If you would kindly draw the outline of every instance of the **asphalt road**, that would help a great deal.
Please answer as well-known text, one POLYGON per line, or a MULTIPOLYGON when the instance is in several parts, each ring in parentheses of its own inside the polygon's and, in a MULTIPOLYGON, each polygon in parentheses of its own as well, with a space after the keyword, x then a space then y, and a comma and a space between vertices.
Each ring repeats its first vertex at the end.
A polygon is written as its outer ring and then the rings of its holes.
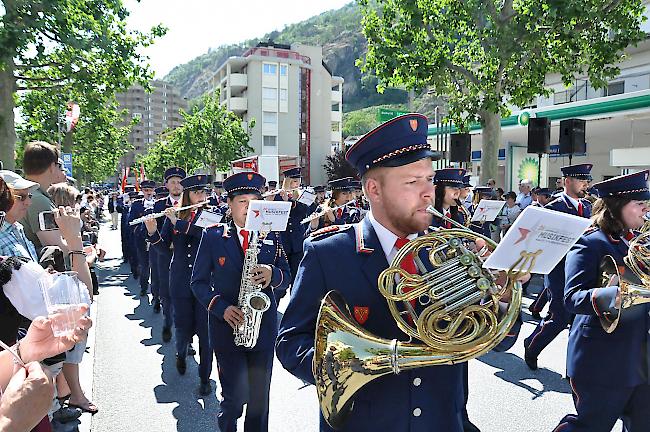
MULTIPOLYGON (((128 265, 122 264, 119 231, 112 231, 102 227, 101 243, 108 252, 106 260, 99 264, 100 292, 95 305, 94 364, 92 368, 93 400, 101 410, 92 419, 90 428, 93 432, 150 431, 213 432, 218 430, 216 423, 219 389, 215 361, 212 376, 213 394, 205 398, 198 395, 198 369, 195 361, 189 360, 187 373, 182 377, 176 372, 173 342, 163 344, 161 338, 162 316, 154 313, 149 303, 150 297, 139 297, 137 282, 129 274, 128 265)), ((469 363, 470 393, 468 408, 471 420, 484 432, 518 431, 533 432, 551 432, 565 414, 574 412, 569 383, 564 378, 567 331, 563 332, 539 357, 540 370, 530 371, 523 361, 523 339, 531 333, 537 321, 524 313, 525 322, 518 340, 510 351, 503 353, 490 353, 469 363)), ((318 406, 314 386, 305 387, 302 382, 286 372, 276 359, 271 387, 270 432, 318 431, 318 406)), ((539 288, 538 284, 531 284, 532 297, 524 299, 524 312, 539 288)), ((281 304, 281 312, 286 306, 286 297, 281 304)))

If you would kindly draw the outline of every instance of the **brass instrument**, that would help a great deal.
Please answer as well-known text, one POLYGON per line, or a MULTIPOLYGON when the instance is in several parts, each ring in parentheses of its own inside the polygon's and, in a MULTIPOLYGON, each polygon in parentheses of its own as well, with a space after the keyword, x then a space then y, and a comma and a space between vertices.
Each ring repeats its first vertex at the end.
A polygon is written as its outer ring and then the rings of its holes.
POLYGON ((645 221, 643 225, 639 230, 642 234, 643 233, 650 231, 650 216, 649 214, 645 214, 644 217, 644 221, 645 221))
POLYGON ((641 304, 650 303, 650 231, 647 231, 630 241, 628 252, 624 259, 625 265, 619 267, 611 255, 605 256, 600 262, 601 276, 601 287, 616 285, 619 287, 619 298, 616 302, 616 312, 615 317, 606 312, 600 316, 600 324, 607 333, 612 333, 617 327, 623 310, 641 304))
POLYGON ((244 321, 234 329, 234 341, 235 345, 253 348, 256 344, 259 334, 259 330, 264 312, 270 308, 271 301, 268 295, 261 290, 262 286, 254 283, 252 279, 254 269, 256 268, 258 263, 257 258, 259 251, 260 243, 267 233, 264 232, 260 233, 252 231, 248 247, 245 252, 240 289, 238 300, 238 305, 241 309, 244 316, 244 321))
MULTIPOLYGON (((350 409, 355 393, 368 383, 382 376, 420 367, 457 364, 475 358, 496 347, 507 335, 520 313, 522 294, 521 283, 516 280, 529 272, 538 253, 523 253, 507 273, 503 285, 498 282, 495 274, 482 267, 483 250, 493 251, 497 244, 490 239, 475 233, 453 220, 448 220, 460 229, 441 229, 414 239, 401 248, 388 267, 379 276, 378 289, 386 299, 392 316, 398 326, 410 339, 406 342, 381 338, 367 331, 354 320, 342 296, 331 290, 322 301, 315 332, 315 350, 312 368, 315 378, 321 411, 328 424, 336 429, 342 425, 350 409), (413 257, 419 274, 411 274, 401 269, 401 263, 408 256, 413 257), (471 252, 483 241, 487 247, 478 253, 471 252), (411 304, 411 300, 419 303, 419 313, 411 304)), ((427 211, 445 219, 449 219, 431 207, 427 211)))
MULTIPOLYGON (((137 218, 130 222, 129 223, 130 226, 134 226, 147 220, 156 219, 162 217, 166 215, 166 211, 148 214, 138 218, 137 218)), ((175 208, 175 211, 178 212, 189 209, 203 206, 209 204, 209 201, 204 201, 196 204, 175 208)))
POLYGON ((335 211, 341 208, 344 208, 349 205, 354 204, 356 203, 356 199, 355 199, 341 205, 330 208, 325 209, 320 212, 316 213, 314 213, 306 218, 302 219, 300 223, 303 224, 308 223, 314 220, 316 220, 322 217, 330 211, 335 211))
POLYGON ((465 227, 469 228, 472 222, 471 223, 472 216, 470 212, 469 211, 459 199, 457 199, 457 206, 459 210, 459 212, 463 214, 464 218, 464 223, 465 227))

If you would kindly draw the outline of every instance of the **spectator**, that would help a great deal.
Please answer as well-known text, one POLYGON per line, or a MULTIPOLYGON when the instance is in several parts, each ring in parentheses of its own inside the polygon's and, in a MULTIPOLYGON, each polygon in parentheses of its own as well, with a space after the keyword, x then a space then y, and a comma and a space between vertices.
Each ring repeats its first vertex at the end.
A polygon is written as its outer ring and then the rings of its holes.
POLYGON ((57 183, 50 186, 47 190, 47 192, 56 207, 68 207, 75 208, 77 203, 76 199, 79 194, 79 192, 75 187, 71 186, 66 183, 57 183))
POLYGON ((496 185, 496 180, 492 178, 490 178, 487 182, 487 187, 489 187, 493 189, 495 189, 496 185))
POLYGON ((504 200, 504 191, 503 189, 499 187, 500 188, 496 188, 495 193, 495 199, 498 200, 504 200))
POLYGON ((46 191, 52 184, 66 181, 65 173, 59 159, 59 152, 55 146, 44 142, 37 141, 27 144, 24 151, 23 164, 26 178, 41 185, 33 193, 31 206, 29 207, 26 215, 21 221, 25 229, 26 236, 34 245, 40 255, 43 245, 59 245, 66 253, 68 248, 62 238, 59 230, 41 231, 39 227, 39 214, 44 211, 55 211, 55 205, 46 191))
POLYGON ((537 201, 538 205, 542 207, 546 206, 549 202, 553 200, 551 190, 547 188, 540 188, 538 192, 537 199, 537 201))
POLYGON ((111 215, 112 230, 116 230, 118 223, 118 217, 119 213, 117 212, 118 200, 117 192, 111 192, 108 203, 108 210, 111 215))
POLYGON ((15 366, 12 355, 6 351, 0 352, 0 389, 3 396, 0 402, 0 430, 15 432, 28 432, 38 425, 41 420, 46 416, 54 394, 54 385, 48 372, 39 362, 51 357, 62 353, 69 349, 76 343, 87 337, 87 332, 91 325, 91 320, 81 315, 86 311, 82 308, 76 324, 74 333, 70 336, 56 337, 52 334, 51 322, 43 317, 36 317, 29 327, 25 337, 20 342, 20 348, 13 347, 12 351, 16 352, 25 364, 25 368, 19 368, 14 374, 15 366))
POLYGON ((508 230, 512 225, 521 212, 520 208, 516 202, 517 195, 513 191, 506 193, 505 197, 506 203, 502 211, 502 216, 501 233, 502 237, 508 230))
POLYGON ((564 189, 564 182, 562 177, 556 179, 555 188, 556 192, 562 192, 564 189))
POLYGON ((39 184, 24 179, 13 172, 4 169, 0 173, 0 210, 6 213, 5 219, 0 228, 0 256, 17 256, 26 257, 37 262, 38 256, 33 244, 26 237, 22 224, 17 221, 24 217, 31 203, 32 192, 38 188, 39 184))
POLYGON ((516 195, 516 202, 519 206, 521 210, 524 210, 527 206, 531 204, 533 200, 531 195, 532 183, 529 179, 522 179, 519 184, 519 194, 516 195))

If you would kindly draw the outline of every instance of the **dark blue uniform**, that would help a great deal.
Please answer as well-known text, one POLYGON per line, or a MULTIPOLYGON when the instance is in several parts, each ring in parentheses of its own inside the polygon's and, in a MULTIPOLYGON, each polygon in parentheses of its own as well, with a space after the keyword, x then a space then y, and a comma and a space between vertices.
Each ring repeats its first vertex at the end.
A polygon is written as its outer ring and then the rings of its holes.
POLYGON ((208 334, 208 317, 207 310, 197 301, 190 288, 191 275, 203 228, 196 226, 193 222, 200 216, 201 210, 192 214, 189 220, 178 219, 174 225, 165 216, 162 230, 148 237, 152 246, 163 253, 173 249, 169 272, 169 293, 172 306, 173 322, 176 333, 176 349, 178 357, 185 358, 187 354, 187 347, 195 333, 199 338, 199 352, 200 356, 199 373, 202 382, 208 382, 212 368, 212 354, 208 334))
MULTIPOLYGON (((154 263, 157 270, 158 289, 158 293, 153 293, 154 297, 158 296, 162 305, 164 322, 163 324, 165 328, 171 328, 173 321, 172 303, 170 297, 170 264, 172 256, 172 252, 171 247, 164 248, 162 247, 155 247, 152 256, 152 267, 154 263)), ((154 204, 153 212, 158 213, 162 212, 167 208, 173 205, 172 197, 168 197, 163 199, 157 200, 154 204)), ((160 232, 166 218, 157 218, 158 230, 160 232)))
POLYGON ((609 334, 604 331, 598 316, 612 309, 617 293, 618 287, 599 288, 601 271, 599 265, 604 255, 611 255, 619 266, 623 264, 623 258, 627 253, 628 246, 623 239, 611 237, 597 229, 582 236, 566 257, 566 281, 564 293, 564 305, 569 313, 576 314, 569 336, 567 359, 568 374, 571 380, 577 415, 571 414, 564 417, 555 431, 609 432, 620 415, 627 432, 649 431, 650 386, 648 380, 650 305, 640 305, 624 310, 617 328, 609 334))
MULTIPOLYGON (((341 226, 328 233, 317 233, 305 241, 305 255, 300 265, 289 305, 282 320, 275 352, 285 368, 300 379, 315 384, 312 368, 315 326, 321 300, 329 290, 338 290, 353 310, 363 310, 367 315, 361 324, 366 329, 381 338, 405 340, 405 335, 398 327, 390 312, 385 299, 376 288, 379 275, 388 265, 383 249, 369 219, 365 219, 358 224, 341 226)), ((420 368, 382 377, 362 387, 355 395, 353 408, 342 431, 355 431, 428 432, 433 431, 462 432, 462 413, 463 400, 462 365, 420 368)), ((321 430, 331 431, 321 415, 321 430)))
MULTIPOLYGON (((357 223, 361 221, 359 209, 348 205, 333 211, 335 218, 334 222, 331 222, 326 216, 320 217, 318 227, 315 229, 307 228, 307 234, 309 234, 325 227, 333 225, 343 225, 357 223)), ((323 205, 320 205, 316 208, 315 213, 320 213, 323 209, 323 205)), ((330 208, 336 206, 332 201, 330 204, 330 208)), ((304 224, 309 227, 309 224, 304 224)))
POLYGON ((277 333, 277 301, 288 287, 290 282, 290 270, 279 236, 272 232, 261 242, 257 259, 259 264, 268 264, 272 266, 272 277, 270 285, 263 290, 271 300, 270 308, 263 314, 258 340, 254 348, 248 349, 234 345, 233 328, 222 318, 227 306, 237 306, 242 276, 244 254, 234 224, 230 224, 227 228, 221 225, 205 229, 197 253, 192 275, 191 288, 198 300, 209 313, 209 329, 210 341, 215 352, 219 368, 219 378, 222 389, 221 411, 218 417, 219 429, 224 432, 236 431, 236 420, 242 415, 243 407, 247 403, 245 426, 247 432, 268 430, 268 399, 273 359, 273 348, 277 333))
MULTIPOLYGON (((536 358, 547 345, 553 341, 558 334, 566 328, 570 321, 571 315, 564 306, 563 297, 564 292, 565 274, 564 269, 565 263, 563 258, 549 274, 544 276, 544 287, 549 298, 549 310, 547 315, 538 325, 531 335, 523 341, 528 353, 531 357, 536 358)), ((545 208, 577 216, 579 215, 578 209, 574 207, 568 199, 566 195, 562 194, 557 198, 549 203, 545 208)), ((591 217, 591 203, 585 199, 577 200, 583 205, 582 216, 587 218, 591 217)))
MULTIPOLYGON (((291 272, 291 284, 294 281, 300 261, 303 255, 303 245, 305 234, 308 224, 301 224, 301 222, 308 214, 309 206, 294 200, 292 203, 286 230, 280 233, 280 237, 288 260, 291 272)), ((276 195, 275 201, 284 201, 280 195, 276 195)))
POLYGON ((120 231, 123 259, 126 263, 128 261, 131 267, 133 273, 133 264, 131 258, 131 250, 129 246, 130 236, 129 237, 130 229, 128 223, 129 205, 124 203, 124 199, 120 196, 118 200, 116 208, 117 212, 121 214, 120 225, 121 233, 120 231))
MULTIPOLYGON (((146 229, 142 223, 134 226, 129 226, 130 230, 130 234, 133 238, 133 243, 138 259, 138 270, 140 286, 140 295, 145 295, 149 289, 150 266, 149 251, 149 246, 146 240, 146 229)), ((144 199, 139 199, 132 202, 128 217, 128 221, 130 222, 145 215, 145 206, 144 199)))

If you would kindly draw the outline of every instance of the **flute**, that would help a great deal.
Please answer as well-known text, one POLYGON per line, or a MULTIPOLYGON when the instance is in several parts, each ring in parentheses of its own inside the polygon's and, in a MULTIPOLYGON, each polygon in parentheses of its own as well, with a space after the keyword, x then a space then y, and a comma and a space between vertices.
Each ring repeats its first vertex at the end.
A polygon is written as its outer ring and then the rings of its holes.
POLYGON ((292 189, 288 189, 290 190, 282 189, 277 189, 266 192, 262 194, 262 198, 266 198, 270 196, 276 195, 283 191, 285 191, 288 193, 292 193, 295 191, 301 192, 305 189, 303 188, 296 188, 292 189))
MULTIPOLYGON (((152 213, 135 219, 129 223, 130 226, 134 226, 147 220, 156 219, 162 217, 166 215, 166 211, 156 213, 152 213)), ((202 206, 210 203, 208 201, 204 201, 196 204, 175 208, 176 212, 202 206)))
POLYGON ((357 201, 356 200, 352 200, 344 204, 323 210, 322 211, 317 213, 313 213, 312 215, 305 218, 299 223, 304 224, 312 221, 318 219, 323 216, 329 211, 334 211, 347 206, 348 205, 353 204, 357 201))

